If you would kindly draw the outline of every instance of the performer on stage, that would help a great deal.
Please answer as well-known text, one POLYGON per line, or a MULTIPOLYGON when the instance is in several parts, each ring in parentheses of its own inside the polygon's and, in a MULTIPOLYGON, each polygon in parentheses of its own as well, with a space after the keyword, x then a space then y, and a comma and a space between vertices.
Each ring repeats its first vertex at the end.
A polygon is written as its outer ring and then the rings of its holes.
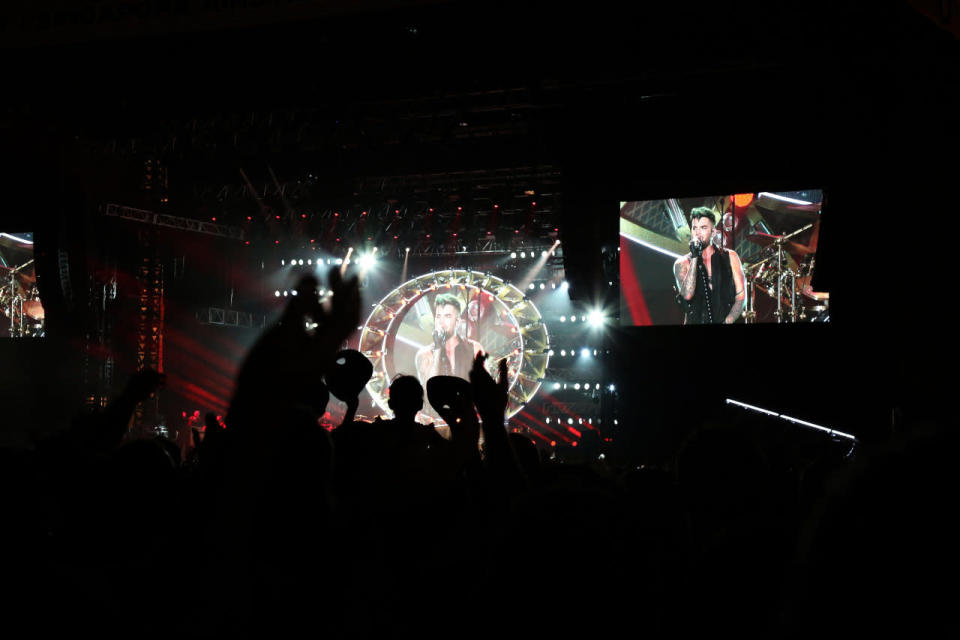
POLYGON ((679 300, 685 314, 684 324, 731 324, 738 319, 743 309, 745 297, 745 280, 742 264, 735 251, 717 247, 712 242, 716 220, 714 212, 709 207, 696 207, 691 211, 690 222, 692 236, 689 253, 677 259, 673 266, 679 300))
POLYGON ((450 375, 469 380, 469 372, 476 354, 483 349, 479 342, 468 338, 458 330, 462 321, 463 302, 458 296, 448 293, 443 293, 436 296, 434 301, 435 313, 433 344, 420 348, 416 354, 415 359, 418 376, 423 385, 431 377, 438 375, 450 375))

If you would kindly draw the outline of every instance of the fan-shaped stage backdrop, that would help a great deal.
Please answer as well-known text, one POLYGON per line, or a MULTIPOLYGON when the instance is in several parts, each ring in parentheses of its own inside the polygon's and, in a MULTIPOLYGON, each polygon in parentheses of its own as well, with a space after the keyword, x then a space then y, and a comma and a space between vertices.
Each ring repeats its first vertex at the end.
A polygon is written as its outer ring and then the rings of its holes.
MULTIPOLYGON (((387 394, 391 381, 399 374, 418 376, 423 384, 433 374, 444 372, 466 378, 475 352, 480 349, 489 354, 487 367, 493 374, 500 359, 507 358, 509 375, 508 416, 515 415, 535 395, 541 384, 549 361, 549 340, 547 329, 537 308, 518 288, 495 276, 468 270, 435 271, 412 279, 395 288, 376 304, 361 330, 359 349, 374 364, 374 373, 367 387, 375 402, 388 416, 387 394), (440 359, 445 352, 454 354, 453 361, 440 359), (440 361, 447 366, 438 367, 440 361)), ((433 408, 426 404, 422 415, 441 422, 433 408)))

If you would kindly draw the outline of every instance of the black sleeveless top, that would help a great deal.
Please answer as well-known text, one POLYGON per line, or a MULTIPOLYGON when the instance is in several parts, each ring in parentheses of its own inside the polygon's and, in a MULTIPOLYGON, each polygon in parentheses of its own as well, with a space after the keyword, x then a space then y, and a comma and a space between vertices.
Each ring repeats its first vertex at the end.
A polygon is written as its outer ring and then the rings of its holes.
MULTIPOLYGON (((728 250, 715 248, 711 258, 710 279, 711 283, 712 319, 714 324, 722 324, 733 305, 736 297, 736 287, 732 272, 730 257, 728 250)), ((707 313, 706 303, 701 280, 698 273, 694 297, 690 300, 685 302, 685 324, 706 324, 711 322, 707 313)))

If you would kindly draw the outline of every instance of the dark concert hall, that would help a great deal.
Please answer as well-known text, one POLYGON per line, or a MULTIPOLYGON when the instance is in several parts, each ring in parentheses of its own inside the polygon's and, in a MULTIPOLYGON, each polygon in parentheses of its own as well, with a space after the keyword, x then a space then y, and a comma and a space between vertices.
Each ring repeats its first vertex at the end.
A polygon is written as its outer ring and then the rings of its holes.
POLYGON ((653 3, 439 0, 13 0, 0 7, 3 98, 0 113, 0 546, 7 561, 0 600, 9 637, 180 638, 583 638, 616 633, 782 637, 950 634, 959 548, 947 505, 956 485, 944 457, 960 442, 949 407, 958 340, 947 329, 952 246, 914 242, 912 232, 953 234, 960 97, 960 0, 653 3))

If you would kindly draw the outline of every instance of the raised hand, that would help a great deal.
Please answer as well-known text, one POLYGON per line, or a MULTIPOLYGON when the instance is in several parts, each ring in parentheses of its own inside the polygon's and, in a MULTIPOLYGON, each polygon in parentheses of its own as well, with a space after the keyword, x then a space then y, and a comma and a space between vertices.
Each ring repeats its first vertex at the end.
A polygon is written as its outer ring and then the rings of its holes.
POLYGON ((507 393, 509 385, 507 369, 507 358, 502 358, 498 365, 498 380, 494 381, 486 369, 485 364, 488 354, 479 351, 470 374, 470 379, 473 386, 474 400, 478 411, 485 422, 491 419, 497 419, 502 423, 507 404, 507 393))
POLYGON ((330 275, 329 285, 332 295, 328 303, 321 303, 317 295, 318 280, 311 276, 304 277, 297 285, 297 295, 291 298, 279 322, 263 334, 251 350, 238 375, 236 392, 231 407, 228 422, 232 428, 237 420, 246 417, 256 420, 258 415, 294 405, 307 405, 317 412, 324 411, 328 397, 322 379, 324 372, 333 355, 358 324, 360 312, 360 296, 357 278, 344 279, 335 268, 330 275), (308 329, 308 324, 316 323, 315 329, 308 329))

